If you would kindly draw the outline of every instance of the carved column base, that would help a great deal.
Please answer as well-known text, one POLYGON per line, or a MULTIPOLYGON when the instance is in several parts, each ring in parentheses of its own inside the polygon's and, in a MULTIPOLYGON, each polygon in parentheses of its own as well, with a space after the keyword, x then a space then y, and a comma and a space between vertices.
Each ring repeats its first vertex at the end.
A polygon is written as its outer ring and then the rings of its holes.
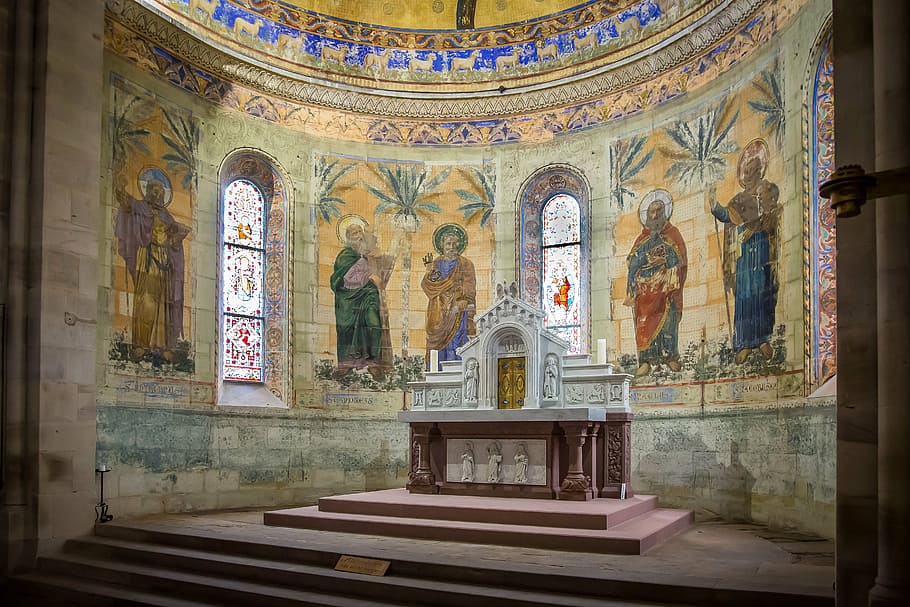
POLYGON ((590 478, 583 475, 570 475, 565 476, 560 486, 560 490, 558 494, 558 499, 562 500, 581 501, 587 501, 595 498, 595 493, 590 478))
POLYGON ((439 488, 436 483, 435 476, 430 472, 419 471, 410 473, 406 488, 410 493, 435 494, 439 494, 439 488))

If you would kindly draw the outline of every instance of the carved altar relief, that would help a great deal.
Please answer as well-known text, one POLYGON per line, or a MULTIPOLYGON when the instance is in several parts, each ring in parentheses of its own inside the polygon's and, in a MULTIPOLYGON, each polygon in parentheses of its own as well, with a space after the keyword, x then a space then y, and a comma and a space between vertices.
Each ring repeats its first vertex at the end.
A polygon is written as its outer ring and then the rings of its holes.
POLYGON ((545 440, 531 439, 516 439, 472 437, 464 440, 447 440, 446 453, 445 482, 450 483, 458 483, 547 486, 547 446, 545 440), (494 475, 498 480, 490 480, 494 475), (492 457, 493 461, 492 467, 490 461, 492 457))

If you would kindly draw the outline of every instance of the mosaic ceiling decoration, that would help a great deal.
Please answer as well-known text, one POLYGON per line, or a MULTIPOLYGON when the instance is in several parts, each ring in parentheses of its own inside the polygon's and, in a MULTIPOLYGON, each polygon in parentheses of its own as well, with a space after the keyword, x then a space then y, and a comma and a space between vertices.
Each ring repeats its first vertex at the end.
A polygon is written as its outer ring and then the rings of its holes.
POLYGON ((742 4, 741 0, 592 0, 582 3, 565 0, 439 0, 431 2, 328 0, 299 1, 275 0, 138 0, 138 2, 205 42, 236 57, 290 77, 333 82, 392 95, 408 92, 429 97, 445 97, 462 94, 495 94, 576 80, 645 57, 657 48, 666 47, 710 20, 728 20, 729 10, 742 4))

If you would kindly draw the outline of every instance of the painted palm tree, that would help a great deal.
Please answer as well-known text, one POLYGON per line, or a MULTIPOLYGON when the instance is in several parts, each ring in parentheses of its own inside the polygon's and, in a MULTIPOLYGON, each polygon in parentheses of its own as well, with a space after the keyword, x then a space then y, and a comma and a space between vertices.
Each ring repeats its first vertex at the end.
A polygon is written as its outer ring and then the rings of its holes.
POLYGON ((709 188, 722 179, 727 166, 726 156, 739 150, 737 144, 728 138, 732 129, 738 118, 740 111, 732 112, 732 105, 725 99, 705 113, 690 120, 680 120, 664 130, 677 149, 661 148, 662 154, 673 160, 665 175, 669 179, 676 179, 680 190, 687 192, 692 192, 705 187, 709 188))
POLYGON ((316 204, 317 212, 324 222, 331 224, 334 218, 340 217, 341 211, 339 207, 346 204, 345 200, 338 195, 346 190, 350 190, 351 186, 344 186, 338 187, 338 181, 356 165, 352 163, 341 165, 338 159, 328 162, 325 156, 320 156, 315 162, 315 176, 317 184, 316 204))
POLYGON ((112 154, 112 163, 114 172, 119 173, 122 169, 130 152, 136 152, 144 154, 150 154, 146 141, 151 131, 138 125, 148 117, 153 108, 150 102, 134 94, 126 101, 122 100, 115 88, 114 97, 114 110, 111 120, 112 154))
POLYGON ((758 92, 760 98, 748 101, 748 105, 754 110, 765 115, 762 124, 762 129, 773 135, 778 145, 782 145, 784 123, 785 119, 782 90, 778 78, 777 62, 772 67, 761 72, 760 77, 751 83, 758 92))
POLYGON ((194 183, 197 175, 196 156, 200 139, 200 131, 195 121, 180 116, 175 119, 167 111, 161 110, 169 129, 170 133, 161 133, 161 137, 170 150, 161 157, 167 162, 168 169, 174 171, 182 171, 184 175, 182 182, 184 189, 194 183))
POLYGON ((473 167, 469 171, 461 170, 473 183, 473 190, 456 189, 455 194, 467 203, 458 207, 459 211, 463 212, 466 222, 471 222, 478 218, 481 229, 485 226, 492 216, 494 208, 494 188, 493 179, 485 166, 483 171, 473 167))
POLYGON ((384 190, 371 184, 366 184, 367 190, 380 201, 374 212, 377 215, 391 215, 391 222, 394 228, 404 234, 404 251, 402 251, 402 272, 404 279, 402 283, 402 356, 406 357, 409 344, 410 276, 413 235, 420 227, 422 218, 441 212, 440 207, 432 200, 443 193, 436 190, 447 178, 450 172, 448 168, 432 176, 432 169, 424 165, 402 163, 393 165, 379 163, 377 169, 384 182, 384 190))
MULTIPOLYGON (((682 191, 691 192, 699 188, 705 188, 708 205, 712 205, 716 183, 722 179, 727 166, 726 156, 739 150, 737 144, 728 138, 739 115, 739 110, 731 115, 732 107, 725 99, 716 106, 709 109, 706 113, 688 121, 679 121, 664 130, 678 148, 677 150, 662 150, 662 153, 674 160, 664 176, 668 178, 676 177, 682 191)), ((732 341, 732 325, 728 292, 724 290, 728 327, 732 341)), ((718 225, 715 218, 715 236, 718 248, 722 250, 718 225)))
POLYGON ((610 146, 609 157, 611 172, 615 184, 611 192, 612 198, 621 210, 624 206, 627 198, 633 198, 637 195, 629 186, 635 183, 635 177, 650 161, 655 151, 654 147, 642 156, 642 152, 647 142, 647 136, 637 135, 629 139, 620 141, 610 146))

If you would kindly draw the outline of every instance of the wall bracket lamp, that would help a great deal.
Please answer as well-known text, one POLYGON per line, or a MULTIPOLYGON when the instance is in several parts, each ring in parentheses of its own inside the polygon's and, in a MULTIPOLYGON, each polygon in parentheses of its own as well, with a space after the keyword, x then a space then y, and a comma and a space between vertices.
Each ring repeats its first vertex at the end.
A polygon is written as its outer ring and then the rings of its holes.
POLYGON ((860 165, 846 165, 837 169, 829 178, 819 186, 819 192, 822 197, 831 200, 831 205, 838 218, 847 218, 859 215, 862 207, 868 199, 872 199, 910 193, 910 167, 906 167, 867 174, 860 165))

